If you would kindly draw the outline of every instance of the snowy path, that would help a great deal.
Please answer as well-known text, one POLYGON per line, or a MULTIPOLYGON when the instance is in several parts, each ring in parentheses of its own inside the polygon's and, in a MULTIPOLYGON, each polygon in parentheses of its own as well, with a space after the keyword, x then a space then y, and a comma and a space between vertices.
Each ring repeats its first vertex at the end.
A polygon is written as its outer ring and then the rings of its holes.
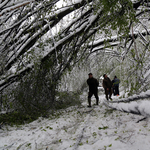
MULTIPOLYGON (((92 108, 86 108, 87 103, 85 99, 80 108, 75 107, 71 107, 65 110, 57 112, 54 119, 46 119, 40 118, 32 123, 16 127, 11 127, 7 126, 0 129, 0 150, 62 150, 150 150, 150 123, 149 119, 136 123, 139 120, 143 118, 143 116, 125 113, 118 111, 113 111, 109 109, 101 102, 99 106, 92 106, 92 108)), ((94 97, 91 104, 95 103, 94 97)), ((103 99, 102 95, 99 99, 103 99)))

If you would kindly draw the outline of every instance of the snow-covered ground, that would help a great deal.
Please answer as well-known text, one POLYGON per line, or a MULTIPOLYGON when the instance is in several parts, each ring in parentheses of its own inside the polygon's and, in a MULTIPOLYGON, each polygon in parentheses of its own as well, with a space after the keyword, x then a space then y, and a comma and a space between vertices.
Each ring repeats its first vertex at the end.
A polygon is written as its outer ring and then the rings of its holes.
MULTIPOLYGON (((32 123, 19 126, 9 127, 11 126, 3 126, 0 130, 0 150, 150 150, 150 123, 149 119, 143 120, 138 123, 136 122, 144 117, 141 116, 110 109, 104 105, 104 95, 99 95, 100 101, 99 106, 94 105, 95 101, 94 96, 92 99, 92 108, 87 108, 87 101, 86 99, 87 95, 86 92, 83 96, 83 102, 81 107, 74 106, 69 108, 65 110, 58 111, 55 115, 53 119, 40 118, 32 123)), ((114 101, 119 98, 113 96, 114 101)))

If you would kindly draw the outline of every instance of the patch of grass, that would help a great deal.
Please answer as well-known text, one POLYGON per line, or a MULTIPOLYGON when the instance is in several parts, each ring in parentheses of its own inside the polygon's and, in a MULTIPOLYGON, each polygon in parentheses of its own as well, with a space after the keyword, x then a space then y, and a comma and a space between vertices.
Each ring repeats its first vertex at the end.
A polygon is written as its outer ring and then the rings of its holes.
POLYGON ((96 139, 97 133, 95 132, 93 132, 93 137, 95 137, 96 139))
POLYGON ((108 126, 103 126, 105 127, 100 127, 97 129, 102 130, 108 129, 108 126))
POLYGON ((31 144, 32 143, 29 143, 25 146, 29 147, 31 144))
POLYGON ((67 131, 67 129, 63 129, 65 130, 66 133, 67 131))
POLYGON ((105 109, 106 113, 105 111, 105 114, 109 114, 114 113, 112 112, 116 110, 113 109, 105 109))
MULTIPOLYGON (((33 121, 37 119, 42 116, 51 119, 56 118, 60 118, 60 117, 64 112, 60 111, 59 113, 60 109, 65 109, 71 106, 75 106, 75 105, 79 106, 81 105, 80 94, 81 93, 69 92, 59 92, 57 96, 58 96, 58 98, 54 104, 52 105, 54 105, 52 109, 50 107, 50 111, 39 113, 35 111, 31 113, 26 114, 26 112, 16 111, 10 113, 0 114, 0 124, 15 125, 19 125, 32 122, 33 121)), ((50 127, 48 128, 52 130, 52 128, 50 127)), ((70 112, 69 110, 68 115, 70 112)), ((67 130, 66 131, 67 133, 67 130)))
POLYGON ((111 144, 107 146, 104 146, 104 150, 106 150, 108 146, 109 147, 112 147, 112 144, 111 144))
POLYGON ((106 117, 110 115, 110 114, 114 114, 112 113, 116 110, 112 109, 105 109, 104 117, 106 117))
POLYGON ((118 137, 114 140, 119 140, 119 137, 118 137))
POLYGON ((82 146, 83 144, 84 143, 79 143, 79 146, 82 146))
POLYGON ((66 91, 62 92, 58 92, 57 95, 57 100, 56 100, 54 108, 57 109, 64 109, 70 106, 75 106, 76 105, 80 106, 81 105, 80 94, 81 93, 71 92, 66 91))
POLYGON ((20 125, 25 123, 29 123, 33 121, 39 117, 35 115, 34 117, 32 116, 31 116, 17 112, 12 112, 10 113, 0 114, 0 123, 11 125, 20 125))
POLYGON ((49 126, 48 126, 45 128, 52 130, 53 130, 53 128, 49 126))
POLYGON ((43 129, 41 130, 46 132, 46 129, 43 129))

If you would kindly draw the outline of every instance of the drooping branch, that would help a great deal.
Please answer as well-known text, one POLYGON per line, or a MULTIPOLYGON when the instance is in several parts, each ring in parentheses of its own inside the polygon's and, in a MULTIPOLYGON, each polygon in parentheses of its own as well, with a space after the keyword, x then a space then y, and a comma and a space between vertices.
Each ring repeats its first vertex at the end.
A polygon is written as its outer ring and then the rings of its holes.
POLYGON ((136 101, 138 100, 150 98, 150 91, 148 91, 144 93, 139 94, 141 95, 136 95, 131 97, 125 98, 118 101, 110 101, 108 102, 104 101, 104 103, 107 107, 117 110, 129 113, 131 113, 139 115, 143 115, 145 117, 150 117, 150 114, 148 108, 150 107, 146 107, 144 106, 148 106, 150 105, 149 101, 142 101, 137 103, 136 101), (133 101, 135 102, 132 102, 133 101))
MULTIPOLYGON (((92 48, 90 47, 94 48, 102 45, 106 45, 104 44, 108 42, 109 43, 119 41, 119 39, 125 37, 123 36, 118 36, 120 37, 114 36, 110 37, 112 38, 104 38, 97 41, 93 42, 88 45, 88 48, 92 48)), ((131 39, 129 40, 128 41, 128 42, 133 39, 132 38, 133 35, 136 40, 137 36, 138 38, 139 32, 134 32, 132 36, 132 34, 130 34, 128 35, 128 39, 131 39)), ((140 32, 140 35, 144 36, 149 35, 147 32, 147 31, 143 30, 145 31, 140 32)), ((148 29, 148 33, 149 31, 150 33, 150 29, 148 29)))
POLYGON ((19 81, 17 80, 21 80, 19 79, 24 76, 26 73, 30 72, 31 68, 32 70, 33 65, 29 65, 27 66, 23 69, 19 71, 15 74, 13 74, 9 76, 8 77, 1 80, 0 83, 0 92, 4 90, 3 89, 7 88, 9 85, 13 83, 19 81))
POLYGON ((71 5, 71 9, 70 7, 66 7, 65 9, 59 10, 59 12, 55 14, 49 17, 50 18, 49 21, 50 23, 48 24, 47 22, 43 21, 42 25, 41 23, 35 23, 38 24, 40 27, 40 29, 38 29, 38 33, 36 29, 38 27, 34 26, 34 28, 31 27, 33 34, 34 35, 29 38, 27 38, 24 42, 23 46, 19 47, 19 49, 16 49, 14 53, 15 54, 11 56, 12 58, 10 59, 9 57, 9 60, 5 67, 5 71, 6 70, 10 69, 12 65, 16 62, 19 57, 26 52, 29 48, 33 46, 38 39, 43 35, 50 30, 49 27, 51 27, 51 28, 57 24, 62 18, 76 9, 78 9, 83 6, 84 2, 85 4, 84 0, 83 1, 76 3, 72 6, 71 5), (57 14, 57 20, 56 18, 56 14, 57 14))
POLYGON ((15 2, 11 2, 10 0, 6 0, 0 5, 0 9, 2 9, 2 11, 0 13, 0 17, 5 14, 14 10, 19 9, 19 8, 27 5, 31 3, 37 1, 41 1, 39 0, 28 0, 26 1, 22 0, 15 2))
POLYGON ((150 98, 150 91, 148 90, 147 92, 141 93, 139 94, 141 95, 135 95, 127 98, 123 98, 117 101, 111 101, 108 103, 116 103, 129 102, 133 101, 138 100, 149 98, 150 98))
MULTIPOLYGON (((109 23, 113 22, 114 18, 116 18, 120 15, 119 12, 123 9, 121 8, 113 13, 113 19, 111 16, 112 14, 103 12, 102 8, 95 12, 93 5, 93 0, 86 1, 82 0, 64 8, 61 8, 54 13, 52 12, 45 12, 45 7, 47 11, 48 9, 53 10, 52 7, 57 1, 49 2, 45 4, 36 4, 31 8, 23 9, 23 12, 17 12, 21 15, 16 15, 16 18, 14 22, 10 24, 10 26, 0 32, 5 37, 2 37, 1 46, 2 44, 0 51, 6 56, 4 69, 6 73, 14 64, 17 64, 18 60, 24 58, 25 53, 33 47, 39 39, 54 27, 66 16, 77 10, 81 11, 81 14, 62 30, 60 30, 59 35, 54 36, 55 42, 49 44, 49 48, 44 54, 41 59, 41 64, 49 59, 55 53, 57 53, 56 60, 58 59, 59 55, 63 54, 64 50, 68 55, 68 59, 65 64, 59 64, 59 62, 57 67, 60 69, 60 75, 64 71, 68 64, 72 64, 71 63, 74 58, 73 55, 77 55, 79 51, 83 48, 85 50, 89 51, 89 50, 93 53, 105 48, 105 43, 106 41, 110 43, 110 45, 115 47, 119 44, 119 39, 116 37, 109 38, 100 40, 99 39, 97 43, 93 41, 91 45, 86 43, 90 43, 91 37, 95 35, 95 34, 109 23), (45 15, 43 18, 43 11, 45 15), (76 44, 72 43, 76 41, 76 44), (67 49, 62 49, 65 47, 67 49), (88 4, 91 2, 91 5, 88 4)), ((4 79, 7 80, 7 84, 4 80, 0 84, 3 87, 9 83, 15 82, 16 76, 14 75, 10 75, 4 79)), ((138 36, 144 37, 148 33, 135 33, 135 38, 140 37, 138 36)), ((27 68, 21 69, 19 73, 23 74, 29 70, 27 66, 27 68)), ((130 33, 127 40, 129 41, 132 39, 130 33)), ((35 66, 31 63, 30 68, 32 68, 35 66)), ((15 13, 15 9, 10 12, 15 13)), ((17 77, 20 75, 16 72, 17 77)), ((86 52, 84 51, 81 53, 83 54, 86 52)), ((11 13, 10 17, 13 15, 11 13)))

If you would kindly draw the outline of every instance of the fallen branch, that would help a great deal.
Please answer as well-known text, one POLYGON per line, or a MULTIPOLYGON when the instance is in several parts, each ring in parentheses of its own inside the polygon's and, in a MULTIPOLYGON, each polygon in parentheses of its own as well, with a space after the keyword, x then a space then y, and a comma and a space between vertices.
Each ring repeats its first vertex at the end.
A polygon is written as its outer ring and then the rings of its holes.
POLYGON ((140 123, 139 122, 144 120, 148 118, 146 117, 145 117, 141 119, 136 122, 136 123, 140 123))
POLYGON ((119 101, 106 101, 102 102, 105 103, 103 104, 110 108, 114 110, 118 110, 123 112, 130 113, 138 115, 140 115, 144 116, 144 118, 138 121, 138 122, 143 120, 149 117, 150 117, 150 113, 149 109, 150 103, 148 100, 146 101, 137 102, 135 100, 140 100, 145 98, 149 98, 150 96, 150 90, 146 91, 148 92, 142 93, 139 95, 137 95, 123 99, 119 101), (135 102, 130 103, 128 103, 132 101, 135 101, 135 102))
POLYGON ((149 90, 144 93, 139 94, 141 95, 135 95, 127 98, 123 98, 117 101, 107 101, 110 103, 116 103, 129 102, 133 101, 138 100, 149 98, 150 98, 150 90, 149 90))

